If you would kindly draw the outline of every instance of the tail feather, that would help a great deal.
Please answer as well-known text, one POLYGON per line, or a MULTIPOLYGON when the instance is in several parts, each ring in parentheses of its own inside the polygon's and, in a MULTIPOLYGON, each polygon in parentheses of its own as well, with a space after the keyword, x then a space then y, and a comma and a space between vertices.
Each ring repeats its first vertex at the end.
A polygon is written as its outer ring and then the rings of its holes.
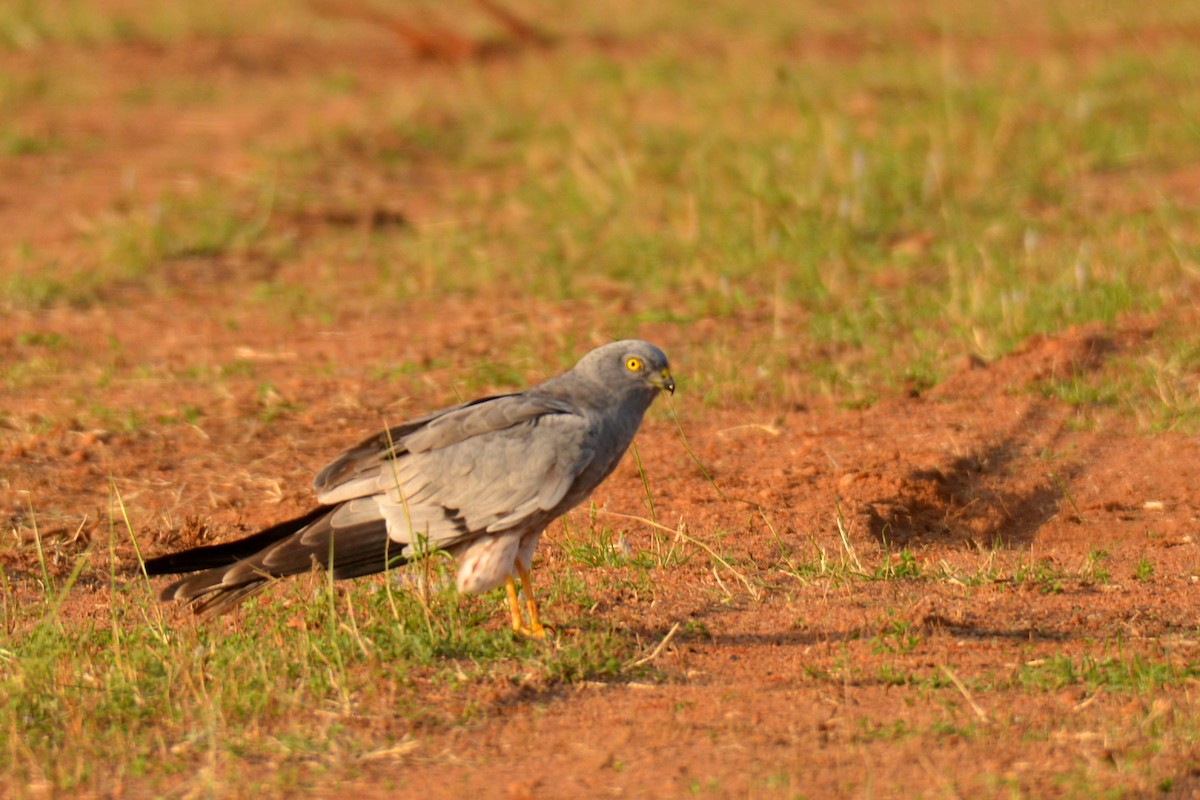
POLYGON ((310 513, 234 542, 196 548, 146 561, 147 572, 154 575, 196 572, 165 587, 160 594, 162 601, 177 600, 188 603, 197 614, 219 614, 229 610, 267 585, 272 579, 306 572, 315 567, 333 570, 333 577, 340 579, 372 574, 405 563, 408 559, 399 553, 399 546, 389 540, 385 519, 381 518, 344 527, 334 527, 331 523, 333 507, 323 506, 310 513))
POLYGON ((163 589, 159 596, 162 601, 181 600, 197 615, 218 615, 232 609, 243 601, 265 588, 273 578, 265 577, 229 586, 223 584, 224 570, 217 569, 194 575, 174 583, 163 589))
POLYGON ((201 546, 149 559, 143 564, 148 575, 181 574, 230 565, 254 555, 267 547, 300 531, 333 510, 326 506, 320 506, 305 514, 278 524, 252 535, 226 543, 201 546))

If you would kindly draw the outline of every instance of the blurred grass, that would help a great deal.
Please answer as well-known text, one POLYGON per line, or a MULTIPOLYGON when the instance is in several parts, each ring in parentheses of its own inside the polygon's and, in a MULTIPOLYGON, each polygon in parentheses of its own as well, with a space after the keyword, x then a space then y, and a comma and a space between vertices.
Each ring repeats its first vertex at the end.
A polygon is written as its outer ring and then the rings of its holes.
POLYGON ((135 0, 107 0, 97 3, 80 0, 11 0, 0 7, 0 49, 35 53, 62 46, 87 47, 139 43, 171 43, 190 36, 229 36, 270 25, 272 19, 289 18, 287 3, 258 1, 252 12, 243 5, 223 0, 205 3, 140 3, 135 0))
MULTIPOLYGON (((111 595, 106 614, 64 625, 59 619, 61 601, 72 591, 86 591, 46 574, 41 581, 47 603, 18 603, 6 574, 0 624, 0 771, 6 785, 67 791, 116 791, 126 781, 147 777, 159 793, 180 773, 198 770, 216 792, 230 791, 244 773, 240 762, 330 770, 353 777, 359 758, 413 741, 413 734, 465 723, 485 699, 509 688, 536 693, 573 681, 645 677, 648 669, 629 666, 638 649, 630 637, 600 628, 580 629, 552 648, 512 635, 505 625, 487 625, 492 618, 507 620, 501 594, 462 599, 448 582, 443 561, 436 560, 381 580, 339 584, 333 594, 320 574, 290 584, 290 591, 275 602, 246 604, 235 621, 210 620, 192 624, 170 617, 138 575, 116 580, 104 593, 111 595)), ((278 787, 278 777, 268 777, 264 785, 278 787)))
MULTIPOLYGON (((419 65, 381 83, 346 50, 303 67, 313 79, 293 83, 292 94, 315 109, 305 124, 244 152, 253 166, 236 180, 209 178, 189 197, 177 190, 100 218, 77 266, 66 270, 30 245, 5 260, 4 306, 104 303, 106 283, 137 281, 162 292, 156 271, 179 258, 237 256, 261 264, 280 259, 373 266, 375 279, 337 287, 346 304, 370 295, 379 305, 504 287, 555 301, 591 303, 604 312, 617 296, 631 313, 607 322, 609 336, 632 334, 650 320, 679 326, 715 319, 730 331, 753 328, 748 349, 765 373, 751 391, 785 401, 798 391, 860 404, 901 388, 935 384, 960 353, 1001 356, 1032 333, 1191 306, 1199 258, 1200 87, 1189 32, 1200 14, 1180 7, 1140 9, 1136 15, 1109 4, 1079 16, 1067 5, 1013 1, 981 9, 872 3, 849 12, 783 4, 693 9, 635 7, 596 19, 533 3, 521 10, 563 37, 562 45, 489 64, 419 65), (360 111, 324 123, 316 109, 351 95, 360 111), (404 225, 369 224, 379 208, 400 209, 404 225), (332 224, 348 214, 365 225, 332 224)), ((273 33, 286 41, 379 41, 381 30, 288 7, 275 8, 269 24, 235 7, 185 14, 153 6, 140 25, 170 47, 185 47, 189 37, 226 37, 235 44, 273 33)), ((28 3, 6 12, 60 47, 116 43, 122 13, 67 2, 57 15, 28 3)), ((745 343, 712 336, 685 356, 708 381, 697 388, 713 403, 743 403, 745 343)), ((14 128, 0 138, 17 159, 86 146, 58 134, 32 135, 18 121, 54 89, 30 92, 13 83, 14 128)), ((246 82, 215 81, 204 104, 216 109, 278 95, 278 83, 252 72, 246 82)), ((192 79, 169 70, 141 84, 136 107, 181 103, 158 89, 192 79)), ((329 273, 288 276, 294 295, 319 294, 329 273)), ((336 296, 318 309, 327 321, 338 316, 336 296)), ((86 75, 46 75, 44 81, 82 82, 86 75)), ((1171 341, 1157 357, 1173 359, 1171 341)))

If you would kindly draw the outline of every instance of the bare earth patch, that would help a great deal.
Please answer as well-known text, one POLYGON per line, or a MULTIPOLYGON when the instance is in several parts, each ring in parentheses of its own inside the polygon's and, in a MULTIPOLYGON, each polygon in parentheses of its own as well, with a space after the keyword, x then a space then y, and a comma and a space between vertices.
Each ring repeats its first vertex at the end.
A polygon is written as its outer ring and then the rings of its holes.
MULTIPOLYGON (((597 604, 585 613, 635 637, 654 658, 652 678, 538 686, 508 676, 430 700, 444 715, 421 721, 346 714, 342 722, 412 742, 358 764, 364 791, 386 784, 443 797, 495 792, 538 797, 681 794, 708 788, 718 794, 875 792, 899 797, 912 785, 952 794, 998 789, 978 784, 977 776, 997 777, 1034 794, 1053 793, 1062 774, 1098 773, 1102 782, 1133 788, 1190 770, 1190 742, 1160 742, 1159 755, 1144 759, 1157 719, 1197 713, 1187 683, 1147 695, 1083 688, 1055 669, 1111 659, 1163 658, 1183 669, 1198 657, 1192 599, 1199 570, 1194 491, 1200 457, 1194 437, 1137 435, 1125 419, 1106 420, 1102 431, 1073 429, 1076 410, 1033 389, 1036 382, 1058 372, 1094 369, 1147 334, 1077 330, 1031 342, 1023 351, 989 365, 973 362, 926 396, 887 400, 865 411, 817 407, 763 416, 755 409, 706 410, 684 393, 675 404, 691 446, 716 483, 708 483, 665 414, 649 420, 637 442, 663 532, 622 516, 600 516, 640 552, 672 541, 678 528, 722 553, 721 561, 676 538, 690 559, 654 570, 651 592, 620 589, 632 566, 584 569, 597 604), (1025 681, 1063 680, 1062 690, 1029 693, 1025 681), (962 681, 995 684, 978 697, 962 681), (1096 643, 1120 640, 1119 653, 1096 643)), ((194 405, 205 410, 199 425, 152 425, 129 433, 78 426, 32 431, 53 400, 30 391, 11 398, 2 459, 9 527, 26 538, 3 553, 4 566, 25 601, 33 601, 32 512, 60 578, 89 539, 107 537, 109 481, 120 491, 148 554, 261 527, 304 507, 314 466, 370 429, 388 401, 380 389, 324 377, 305 387, 288 350, 258 361, 305 410, 267 423, 244 423, 258 396, 214 397, 201 386, 162 385, 148 398, 115 393, 102 401, 118 410, 194 405)), ((640 477, 628 458, 595 498, 602 510, 647 517, 640 477)), ((138 335, 146 314, 105 314, 103 321, 143 364, 177 351, 172 343, 138 335)), ((104 619, 108 592, 101 560, 66 601, 65 620, 104 619)), ((548 533, 534 568, 539 581, 580 566, 566 554, 558 527, 548 533)), ((334 362, 355 360, 350 331, 326 332, 320 354, 334 362)), ((38 318, 37 329, 72 337, 75 316, 38 318)), ((274 331, 241 328, 241 347, 273 347, 274 331)), ((9 317, 1 339, 13 343, 34 320, 9 317)), ((427 348, 455 333, 431 321, 422 328, 427 348)), ((577 622, 550 604, 549 621, 568 629, 577 622)), ((83 354, 59 366, 65 374, 88 371, 83 354)), ((176 625, 239 625, 239 621, 197 622, 180 612, 176 625)), ((288 343, 313 355, 299 332, 288 343)), ((582 509, 568 519, 576 528, 587 523, 582 509)), ((432 390, 419 398, 421 406, 440 401, 432 390)), ((493 626, 506 623, 498 603, 493 626)))

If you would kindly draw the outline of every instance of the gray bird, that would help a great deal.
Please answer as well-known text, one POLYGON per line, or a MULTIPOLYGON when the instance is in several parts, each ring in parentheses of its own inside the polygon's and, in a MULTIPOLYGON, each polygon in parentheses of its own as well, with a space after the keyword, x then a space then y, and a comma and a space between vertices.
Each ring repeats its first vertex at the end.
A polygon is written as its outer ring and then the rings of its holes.
POLYGON ((545 527, 587 498, 620 462, 653 399, 663 390, 673 393, 675 386, 664 352, 643 340, 623 340, 604 345, 588 353, 570 370, 522 392, 479 399, 401 423, 352 447, 320 471, 313 483, 320 505, 310 512, 240 540, 165 555, 144 562, 149 575, 195 573, 164 588, 161 599, 187 601, 197 613, 227 611, 275 578, 306 572, 316 563, 341 579, 377 573, 442 549, 457 557, 456 587, 462 593, 481 593, 505 584, 514 631, 539 638, 546 636, 533 597, 529 574, 533 553, 545 527), (521 579, 529 620, 524 622, 513 576, 521 579))

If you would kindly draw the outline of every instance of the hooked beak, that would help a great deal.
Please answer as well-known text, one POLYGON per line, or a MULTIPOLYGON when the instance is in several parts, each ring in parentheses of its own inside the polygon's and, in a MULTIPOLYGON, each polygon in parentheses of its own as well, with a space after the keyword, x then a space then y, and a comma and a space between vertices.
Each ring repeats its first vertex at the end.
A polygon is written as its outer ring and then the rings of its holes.
POLYGON ((658 373, 653 373, 648 376, 648 380, 650 384, 673 395, 675 388, 675 382, 668 369, 664 368, 658 373))

